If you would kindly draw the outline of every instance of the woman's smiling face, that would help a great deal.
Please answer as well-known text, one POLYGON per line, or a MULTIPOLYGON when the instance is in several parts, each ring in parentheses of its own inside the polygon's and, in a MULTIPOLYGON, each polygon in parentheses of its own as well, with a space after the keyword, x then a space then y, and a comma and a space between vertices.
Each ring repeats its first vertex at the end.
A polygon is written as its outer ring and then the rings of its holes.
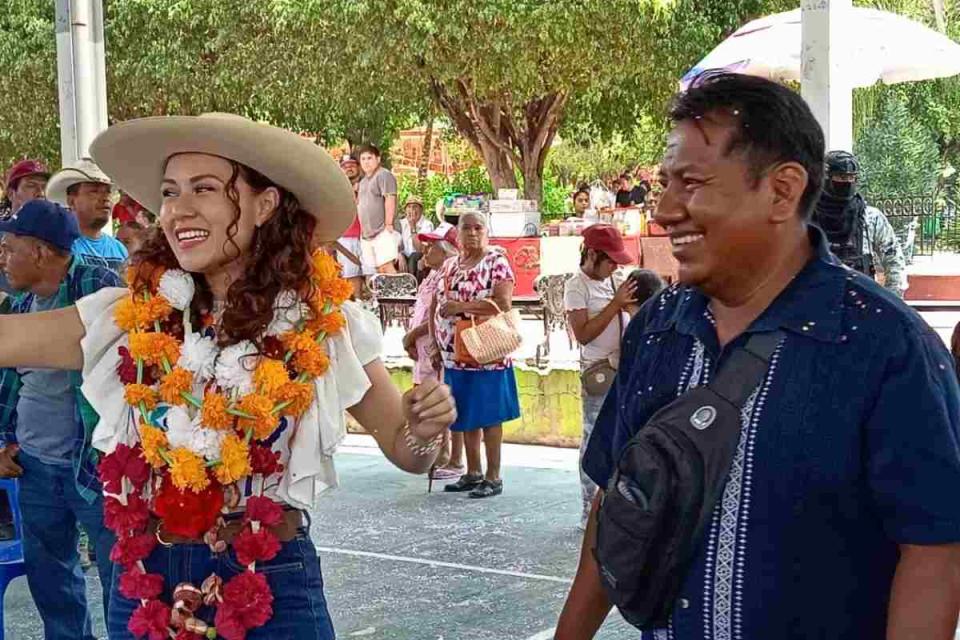
POLYGON ((258 193, 253 190, 238 169, 231 190, 231 181, 235 173, 235 165, 224 158, 205 154, 189 153, 172 156, 168 161, 161 186, 163 198, 159 218, 160 225, 181 267, 187 271, 209 275, 221 271, 233 262, 241 264, 250 251, 257 228, 273 214, 279 196, 274 188, 258 193))

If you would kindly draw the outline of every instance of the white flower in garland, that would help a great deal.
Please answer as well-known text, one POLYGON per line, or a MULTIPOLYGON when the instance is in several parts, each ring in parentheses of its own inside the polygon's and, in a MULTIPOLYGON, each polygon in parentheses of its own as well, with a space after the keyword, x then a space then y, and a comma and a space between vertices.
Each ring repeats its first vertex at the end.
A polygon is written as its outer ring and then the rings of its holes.
POLYGON ((183 311, 189 308, 190 304, 195 293, 195 284, 192 276, 183 270, 177 269, 169 269, 162 276, 159 282, 158 289, 158 293, 162 296, 176 309, 183 311))
POLYGON ((166 413, 163 420, 167 428, 166 435, 171 448, 190 448, 193 437, 194 427, 192 419, 184 408, 177 406, 172 406, 166 413))
POLYGON ((206 459, 211 461, 220 459, 222 444, 226 435, 226 431, 220 431, 203 427, 196 421, 189 446, 190 450, 206 459))
POLYGON ((218 385, 222 388, 243 395, 248 394, 254 391, 253 370, 256 366, 258 353, 256 346, 250 341, 246 340, 225 348, 221 351, 216 363, 215 372, 218 385))
POLYGON ((301 301, 295 292, 288 290, 280 292, 274 303, 274 316, 266 331, 266 335, 273 336, 279 336, 289 331, 295 330, 299 323, 308 319, 310 311, 309 306, 301 301))
POLYGON ((185 336, 181 349, 181 357, 178 365, 192 372, 197 380, 203 382, 210 380, 214 375, 217 356, 219 351, 215 341, 210 337, 205 337, 197 333, 192 333, 185 336))

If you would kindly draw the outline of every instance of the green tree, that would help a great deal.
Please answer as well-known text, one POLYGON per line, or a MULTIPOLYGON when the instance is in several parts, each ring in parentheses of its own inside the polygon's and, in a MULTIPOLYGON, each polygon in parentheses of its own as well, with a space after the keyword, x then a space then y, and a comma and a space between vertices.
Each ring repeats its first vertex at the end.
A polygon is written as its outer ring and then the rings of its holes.
POLYGON ((939 153, 935 137, 909 110, 906 100, 894 93, 885 98, 876 113, 875 119, 863 129, 855 145, 855 150, 862 164, 864 190, 872 195, 929 194, 935 189, 940 172, 939 153))

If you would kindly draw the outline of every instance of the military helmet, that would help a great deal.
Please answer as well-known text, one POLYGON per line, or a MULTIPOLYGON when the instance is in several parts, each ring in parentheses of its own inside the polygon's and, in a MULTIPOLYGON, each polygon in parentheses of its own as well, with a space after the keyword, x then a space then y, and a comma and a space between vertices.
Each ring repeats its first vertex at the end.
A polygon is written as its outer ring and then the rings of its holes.
POLYGON ((852 153, 845 151, 830 151, 825 158, 825 165, 827 176, 838 174, 860 174, 860 166, 858 160, 852 153))

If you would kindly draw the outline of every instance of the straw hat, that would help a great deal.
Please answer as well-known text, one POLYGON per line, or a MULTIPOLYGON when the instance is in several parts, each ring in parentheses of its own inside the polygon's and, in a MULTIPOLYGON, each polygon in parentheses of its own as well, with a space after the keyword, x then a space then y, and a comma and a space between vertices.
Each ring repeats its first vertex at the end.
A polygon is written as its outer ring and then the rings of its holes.
POLYGON ((112 186, 112 181, 90 158, 84 158, 72 164, 65 166, 50 178, 46 191, 46 198, 68 208, 67 192, 70 187, 83 183, 93 183, 106 184, 112 186))
POLYGON ((198 116, 166 116, 145 118, 117 123, 97 136, 90 148, 92 157, 118 187, 154 213, 158 213, 162 204, 161 181, 168 158, 179 153, 200 153, 218 156, 241 163, 257 171, 295 195, 303 209, 316 218, 315 242, 335 241, 350 225, 357 213, 352 186, 331 156, 321 147, 289 131, 231 114, 211 113, 198 116))

